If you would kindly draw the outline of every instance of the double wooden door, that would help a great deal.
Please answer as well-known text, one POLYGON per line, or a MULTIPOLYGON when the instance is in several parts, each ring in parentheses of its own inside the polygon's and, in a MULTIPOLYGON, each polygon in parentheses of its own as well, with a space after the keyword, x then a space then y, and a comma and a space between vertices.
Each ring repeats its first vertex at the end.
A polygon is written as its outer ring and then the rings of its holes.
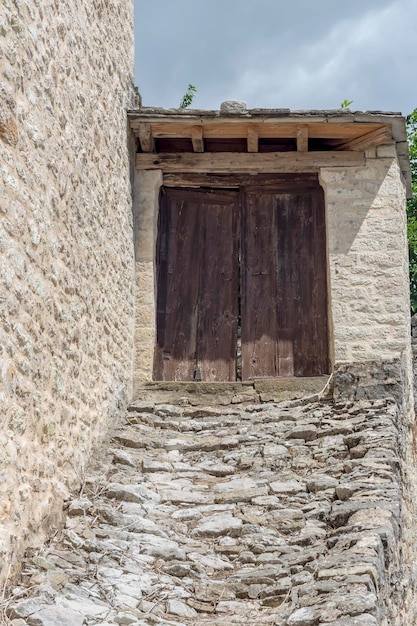
POLYGON ((305 187, 293 190, 251 186, 232 191, 164 188, 161 194, 156 258, 157 266, 157 335, 154 363, 154 379, 180 381, 229 381, 279 377, 320 375, 328 372, 328 348, 326 247, 323 194, 319 186, 305 187))

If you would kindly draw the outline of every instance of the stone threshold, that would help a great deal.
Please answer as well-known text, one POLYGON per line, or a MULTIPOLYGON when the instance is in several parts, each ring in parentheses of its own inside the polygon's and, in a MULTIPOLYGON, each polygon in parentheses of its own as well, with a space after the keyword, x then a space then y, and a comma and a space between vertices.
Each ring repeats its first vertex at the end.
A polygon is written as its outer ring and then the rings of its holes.
POLYGON ((291 377, 268 379, 260 379, 244 382, 192 382, 158 381, 146 382, 140 381, 136 383, 133 401, 144 401, 156 403, 179 404, 196 406, 242 404, 249 403, 279 402, 289 400, 294 400, 309 397, 317 397, 328 390, 330 375, 313 377, 291 377))

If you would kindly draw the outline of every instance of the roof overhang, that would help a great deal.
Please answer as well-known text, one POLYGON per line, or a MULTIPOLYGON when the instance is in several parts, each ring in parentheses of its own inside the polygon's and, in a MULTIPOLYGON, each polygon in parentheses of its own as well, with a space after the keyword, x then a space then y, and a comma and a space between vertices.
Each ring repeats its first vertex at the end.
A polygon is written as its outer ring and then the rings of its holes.
POLYGON ((352 112, 347 110, 295 111, 287 109, 253 109, 230 113, 215 111, 180 109, 144 108, 128 111, 130 125, 138 141, 138 151, 136 165, 137 169, 159 169, 172 172, 183 172, 229 173, 233 168, 242 172, 254 173, 260 169, 273 173, 280 171, 313 171, 323 167, 334 166, 363 165, 365 161, 365 151, 375 146, 394 143, 400 166, 406 182, 407 197, 411 197, 411 176, 405 119, 400 113, 382 112, 352 112))

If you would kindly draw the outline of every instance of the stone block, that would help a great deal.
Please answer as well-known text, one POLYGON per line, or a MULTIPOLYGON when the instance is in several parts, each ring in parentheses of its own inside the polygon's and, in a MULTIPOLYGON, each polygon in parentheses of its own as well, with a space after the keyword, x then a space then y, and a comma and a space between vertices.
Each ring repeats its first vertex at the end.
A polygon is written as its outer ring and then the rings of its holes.
POLYGON ((220 111, 221 114, 242 114, 246 113, 247 107, 246 102, 242 101, 232 100, 221 102, 220 111))
POLYGON ((376 148, 376 153, 378 158, 396 158, 397 155, 395 143, 391 143, 393 144, 388 144, 378 145, 376 148))

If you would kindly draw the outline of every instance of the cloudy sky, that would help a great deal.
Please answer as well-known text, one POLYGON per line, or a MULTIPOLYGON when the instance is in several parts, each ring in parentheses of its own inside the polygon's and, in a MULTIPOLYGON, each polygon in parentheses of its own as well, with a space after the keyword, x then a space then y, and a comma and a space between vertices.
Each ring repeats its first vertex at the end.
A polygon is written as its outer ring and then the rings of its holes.
POLYGON ((190 82, 198 88, 198 94, 193 103, 194 108, 218 109, 221 102, 228 99, 246 100, 249 108, 262 107, 301 109, 338 108, 343 99, 354 100, 351 109, 397 111, 407 114, 417 107, 417 0, 352 0, 341 2, 334 0, 135 0, 136 82, 141 92, 144 106, 176 107, 190 82))

